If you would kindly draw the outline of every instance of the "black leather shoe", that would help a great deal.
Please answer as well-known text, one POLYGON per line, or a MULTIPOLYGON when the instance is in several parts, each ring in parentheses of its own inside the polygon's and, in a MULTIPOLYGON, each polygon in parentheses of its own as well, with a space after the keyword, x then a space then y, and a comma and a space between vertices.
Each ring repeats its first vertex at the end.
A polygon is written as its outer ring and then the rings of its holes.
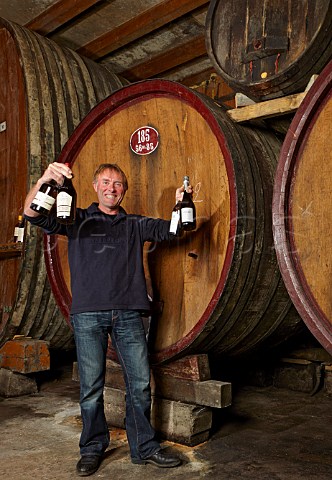
POLYGON ((76 469, 79 476, 87 476, 91 475, 97 471, 101 462, 101 456, 95 455, 83 455, 77 464, 76 469))
POLYGON ((132 459, 132 462, 136 464, 140 464, 142 465, 146 464, 150 464, 163 468, 167 468, 179 466, 182 463, 180 458, 176 457, 176 456, 160 451, 156 453, 145 459, 132 459))

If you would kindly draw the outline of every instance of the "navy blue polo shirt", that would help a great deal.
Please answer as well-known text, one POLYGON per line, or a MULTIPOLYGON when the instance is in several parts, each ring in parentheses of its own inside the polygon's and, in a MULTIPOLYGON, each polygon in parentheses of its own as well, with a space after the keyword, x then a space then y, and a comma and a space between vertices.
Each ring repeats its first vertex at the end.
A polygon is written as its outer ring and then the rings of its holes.
POLYGON ((67 226, 59 224, 54 216, 25 217, 33 224, 40 227, 48 234, 60 234, 68 237, 68 255, 71 277, 72 302, 71 313, 79 313, 92 311, 118 309, 149 310, 149 304, 143 265, 143 246, 146 241, 161 241, 171 239, 169 232, 170 222, 165 220, 136 215, 129 215, 121 208, 119 213, 115 216, 106 214, 100 211, 96 202, 85 209, 77 208, 75 223, 67 226))

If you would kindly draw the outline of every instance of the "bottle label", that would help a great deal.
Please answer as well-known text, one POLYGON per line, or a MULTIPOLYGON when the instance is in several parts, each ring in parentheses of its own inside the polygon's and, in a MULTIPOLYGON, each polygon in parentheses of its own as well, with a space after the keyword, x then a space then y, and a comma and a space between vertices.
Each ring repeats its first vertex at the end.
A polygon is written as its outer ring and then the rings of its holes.
MULTIPOLYGON (((23 242, 24 238, 24 227, 17 227, 17 242, 23 242)), ((16 227, 15 229, 15 236, 16 234, 16 227)))
POLYGON ((193 214, 193 209, 189 207, 190 208, 182 208, 181 211, 181 217, 182 223, 193 223, 194 219, 193 214))
POLYGON ((170 233, 175 235, 177 232, 180 219, 180 212, 179 210, 177 211, 172 212, 171 222, 170 225, 170 229, 169 231, 170 233))
POLYGON ((55 201, 56 200, 52 197, 40 191, 38 191, 32 203, 38 206, 39 207, 45 208, 47 210, 51 210, 52 207, 55 201))
POLYGON ((14 242, 16 243, 23 242, 24 238, 24 227, 15 226, 14 231, 14 242))
POLYGON ((59 192, 58 196, 57 197, 57 216, 60 217, 68 217, 70 216, 72 201, 72 196, 67 193, 63 191, 64 192, 59 192))

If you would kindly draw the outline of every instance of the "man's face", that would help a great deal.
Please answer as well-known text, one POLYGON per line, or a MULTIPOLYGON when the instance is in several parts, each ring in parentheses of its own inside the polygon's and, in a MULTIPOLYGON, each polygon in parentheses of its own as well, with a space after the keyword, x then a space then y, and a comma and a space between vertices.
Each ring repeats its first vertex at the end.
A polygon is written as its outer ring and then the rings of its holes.
POLYGON ((94 189, 97 194, 99 202, 99 209, 105 213, 110 214, 114 214, 118 213, 119 207, 123 199, 125 194, 125 190, 121 174, 113 170, 107 169, 98 175, 96 183, 93 183, 94 189))

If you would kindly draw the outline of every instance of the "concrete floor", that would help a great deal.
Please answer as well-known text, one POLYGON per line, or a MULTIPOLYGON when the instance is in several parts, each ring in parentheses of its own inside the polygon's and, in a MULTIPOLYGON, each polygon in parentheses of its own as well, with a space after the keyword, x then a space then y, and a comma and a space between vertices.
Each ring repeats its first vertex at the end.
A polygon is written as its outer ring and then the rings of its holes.
MULTIPOLYGON (((149 478, 180 480, 210 479, 295 480, 330 480, 332 476, 332 418, 331 397, 321 390, 315 396, 272 387, 243 387, 233 394, 233 406, 215 413, 214 430, 209 441, 195 447, 186 447, 165 442, 164 447, 178 451, 183 460, 183 465, 174 469, 159 469, 150 465, 140 466, 131 464, 124 430, 111 430, 112 444, 98 472, 90 478, 122 480, 145 480, 149 478)), ((71 380, 71 370, 68 366, 43 379, 38 394, 14 398, 0 399, 0 478, 8 480, 68 480, 76 477, 75 466, 78 459, 78 443, 81 428, 78 403, 79 385, 71 380)))

